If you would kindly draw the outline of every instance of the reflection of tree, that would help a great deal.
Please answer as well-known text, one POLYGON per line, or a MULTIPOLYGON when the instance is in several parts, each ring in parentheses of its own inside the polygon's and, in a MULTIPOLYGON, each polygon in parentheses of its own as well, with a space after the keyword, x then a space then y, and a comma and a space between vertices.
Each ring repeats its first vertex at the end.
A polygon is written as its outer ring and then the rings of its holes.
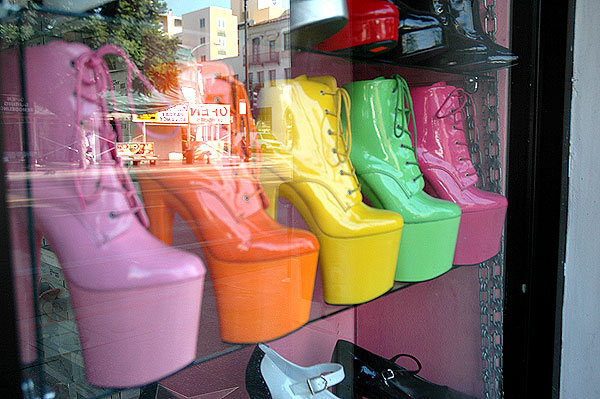
MULTIPOLYGON (((168 37, 162 30, 160 23, 160 15, 166 12, 167 8, 166 2, 157 0, 122 0, 109 3, 81 16, 64 15, 40 10, 35 1, 28 0, 28 7, 19 12, 22 17, 20 23, 15 19, 0 24, 0 34, 4 47, 15 46, 21 41, 26 45, 44 44, 51 40, 62 39, 82 42, 95 49, 105 44, 114 44, 123 48, 134 63, 157 89, 163 93, 178 89, 178 81, 179 69, 176 63, 176 54, 180 40, 168 37)), ((107 56, 107 62, 111 70, 120 69, 115 58, 107 56)), ((136 89, 143 89, 140 84, 136 89)))

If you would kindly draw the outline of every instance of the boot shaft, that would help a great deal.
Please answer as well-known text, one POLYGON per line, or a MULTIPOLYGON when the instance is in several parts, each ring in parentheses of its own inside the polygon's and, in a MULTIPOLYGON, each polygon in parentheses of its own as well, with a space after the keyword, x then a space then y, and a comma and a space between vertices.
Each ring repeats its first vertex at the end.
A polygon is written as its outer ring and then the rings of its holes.
POLYGON ((424 183, 417 161, 416 152, 409 129, 409 124, 414 124, 411 99, 408 86, 403 78, 397 76, 393 79, 379 78, 372 80, 350 83, 344 86, 350 94, 352 106, 351 119, 353 128, 353 148, 351 154, 351 158, 359 174, 372 172, 381 167, 382 161, 392 168, 395 176, 400 178, 402 187, 409 197, 422 190, 424 183))
POLYGON ((431 86, 412 88, 410 92, 413 100, 416 126, 418 132, 416 144, 418 161, 422 169, 435 168, 445 170, 464 188, 475 184, 478 180, 471 158, 465 134, 466 124, 466 108, 469 95, 462 89, 447 85, 443 82, 439 82, 431 86))
POLYGON ((259 96, 259 111, 258 123, 262 130, 274 140, 262 142, 266 147, 264 153, 291 154, 293 161, 293 182, 314 182, 326 187, 346 209, 362 201, 355 172, 349 157, 351 142, 350 126, 343 127, 341 121, 342 102, 349 104, 347 93, 344 89, 339 89, 334 78, 329 76, 325 77, 309 78, 301 76, 292 80, 278 81, 275 86, 262 89, 259 96))

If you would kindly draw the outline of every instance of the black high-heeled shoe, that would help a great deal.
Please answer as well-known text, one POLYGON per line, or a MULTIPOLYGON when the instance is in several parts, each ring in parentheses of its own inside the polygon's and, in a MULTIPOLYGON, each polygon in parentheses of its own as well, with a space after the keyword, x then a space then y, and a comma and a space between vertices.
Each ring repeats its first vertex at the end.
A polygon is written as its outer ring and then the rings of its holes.
POLYGON ((373 399, 476 399, 475 397, 457 391, 445 386, 435 384, 422 378, 417 375, 421 369, 421 365, 417 358, 410 355, 398 355, 388 360, 350 342, 338 339, 332 357, 332 362, 343 364, 347 377, 333 389, 333 393, 342 399, 358 399, 362 398, 373 399), (394 362, 401 357, 408 357, 414 360, 417 366, 416 370, 407 370, 394 362))
MULTIPOLYGON (((446 28, 449 35, 448 41, 451 48, 453 41, 455 46, 461 47, 468 43, 478 43, 486 48, 486 55, 485 60, 475 63, 461 65, 460 62, 452 65, 446 63, 446 67, 449 71, 464 72, 482 72, 514 66, 517 62, 518 57, 505 48, 492 41, 484 31, 481 23, 478 6, 471 0, 405 0, 413 9, 428 11, 436 15, 446 28)), ((443 66, 444 62, 432 60, 434 67, 443 66)))
POLYGON ((383 55, 383 58, 390 59, 401 62, 408 62, 433 56, 446 50, 447 48, 446 40, 441 22, 434 14, 422 12, 412 9, 400 0, 389 0, 398 8, 399 14, 398 37, 398 44, 395 48, 383 55))
POLYGON ((478 4, 471 0, 442 0, 440 9, 442 13, 450 13, 464 34, 470 38, 481 41, 488 47, 488 62, 512 66, 517 61, 518 56, 512 54, 510 50, 492 41, 481 25, 481 21, 478 4))

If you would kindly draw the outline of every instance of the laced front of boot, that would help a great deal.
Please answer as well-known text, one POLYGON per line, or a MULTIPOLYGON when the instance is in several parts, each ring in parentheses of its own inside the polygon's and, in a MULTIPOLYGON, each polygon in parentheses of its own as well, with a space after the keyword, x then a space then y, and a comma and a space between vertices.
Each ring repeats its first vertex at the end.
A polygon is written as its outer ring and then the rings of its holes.
MULTIPOLYGON (((396 138, 400 140, 400 147, 411 152, 404 162, 404 165, 411 167, 412 175, 412 182, 416 182, 422 180, 423 174, 420 170, 417 160, 417 152, 416 147, 417 137, 417 133, 412 101, 407 83, 401 76, 395 75, 396 86, 391 93, 396 95, 396 101, 394 113, 394 134, 396 138), (412 121, 412 131, 414 132, 412 136, 409 130, 409 121, 412 121), (410 145, 404 143, 409 141, 410 145)), ((413 195, 417 192, 412 192, 413 195)))
MULTIPOLYGON (((326 116, 333 116, 336 120, 335 127, 335 131, 329 128, 327 132, 328 136, 334 136, 334 147, 331 148, 332 153, 337 156, 337 162, 329 164, 334 168, 339 168, 339 174, 342 176, 347 176, 351 178, 352 182, 352 186, 346 192, 348 196, 352 196, 353 193, 360 192, 361 187, 354 168, 350 160, 350 154, 352 141, 350 115, 351 109, 351 104, 348 92, 342 88, 338 88, 334 91, 320 90, 321 95, 328 95, 333 96, 336 108, 335 111, 326 108, 324 112, 326 116), (342 120, 342 113, 346 115, 342 120)), ((325 154, 326 159, 330 160, 329 154, 325 154)))
MULTIPOLYGON (((436 118, 442 120, 445 124, 450 137, 450 146, 452 157, 455 159, 450 160, 463 174, 465 179, 467 179, 474 184, 477 180, 477 174, 472 161, 469 151, 469 145, 465 139, 465 130, 464 126, 467 117, 465 108, 469 100, 473 103, 473 100, 470 94, 461 88, 456 88, 449 93, 444 101, 435 114, 436 118)), ((476 118, 473 126, 477 126, 476 118)))
POLYGON ((100 173, 93 192, 89 193, 82 189, 81 173, 76 176, 75 185, 83 211, 89 202, 97 200, 103 190, 121 194, 126 198, 129 208, 111 211, 109 217, 113 219, 128 214, 134 214, 145 227, 149 227, 149 222, 143 206, 137 195, 136 189, 127 173, 123 168, 121 159, 118 155, 116 143, 122 140, 122 132, 120 122, 116 120, 111 121, 106 98, 109 92, 112 99, 112 108, 117 110, 115 93, 108 66, 103 57, 110 54, 120 57, 125 63, 127 74, 127 95, 131 112, 134 112, 134 105, 132 84, 134 76, 138 78, 149 91, 156 92, 131 61, 120 47, 113 45, 106 45, 101 47, 96 51, 89 51, 80 55, 72 64, 76 71, 77 75, 75 121, 76 137, 88 137, 88 141, 95 140, 94 134, 98 137, 99 147, 95 153, 90 153, 91 147, 82 147, 73 149, 79 156, 79 166, 84 170, 95 164, 104 168, 108 167, 114 170, 118 182, 116 186, 104 173, 100 173), (86 119, 92 117, 92 129, 97 131, 90 135, 86 130, 86 119), (94 111, 93 115, 88 115, 85 110, 87 104, 92 104, 94 111))

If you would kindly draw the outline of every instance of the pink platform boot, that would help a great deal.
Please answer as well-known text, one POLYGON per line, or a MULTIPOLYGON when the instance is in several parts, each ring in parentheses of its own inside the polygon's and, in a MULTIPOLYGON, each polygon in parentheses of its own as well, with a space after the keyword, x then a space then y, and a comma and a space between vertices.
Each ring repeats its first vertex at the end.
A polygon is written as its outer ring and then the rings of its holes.
POLYGON ((149 233, 147 218, 130 177, 122 167, 116 153, 115 142, 120 132, 119 121, 114 126, 109 122, 105 96, 110 100, 111 79, 103 56, 110 53, 125 58, 129 74, 138 73, 121 49, 115 46, 104 46, 95 52, 81 44, 56 41, 44 46, 26 48, 27 101, 31 109, 27 118, 33 160, 30 173, 16 172, 10 174, 10 195, 14 198, 27 198, 26 181, 30 182, 36 227, 46 238, 58 258, 67 282, 79 331, 87 381, 93 385, 107 387, 128 387, 142 385, 167 376, 195 360, 199 318, 205 271, 204 265, 196 256, 167 246, 149 233))
POLYGON ((411 88, 410 93, 413 101, 417 132, 416 139, 418 162, 425 179, 425 191, 433 196, 454 202, 460 206, 462 213, 453 265, 461 265, 476 264, 487 260, 499 253, 507 205, 506 198, 498 194, 481 190, 474 186, 478 179, 470 156, 463 126, 465 115, 464 109, 468 94, 461 89, 439 82, 431 86, 411 88))

